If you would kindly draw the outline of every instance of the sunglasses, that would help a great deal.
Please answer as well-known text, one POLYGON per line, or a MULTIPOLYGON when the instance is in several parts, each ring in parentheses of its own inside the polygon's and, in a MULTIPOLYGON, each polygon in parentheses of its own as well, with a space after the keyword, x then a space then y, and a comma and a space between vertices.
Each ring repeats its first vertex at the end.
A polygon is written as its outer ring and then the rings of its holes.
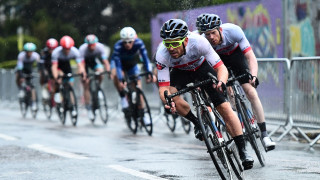
POLYGON ((130 44, 134 41, 123 41, 124 44, 130 44))
POLYGON ((185 39, 184 37, 182 40, 176 41, 166 41, 168 42, 164 41, 163 40, 163 44, 164 44, 166 48, 171 48, 169 47, 176 48, 177 48, 181 46, 185 39))

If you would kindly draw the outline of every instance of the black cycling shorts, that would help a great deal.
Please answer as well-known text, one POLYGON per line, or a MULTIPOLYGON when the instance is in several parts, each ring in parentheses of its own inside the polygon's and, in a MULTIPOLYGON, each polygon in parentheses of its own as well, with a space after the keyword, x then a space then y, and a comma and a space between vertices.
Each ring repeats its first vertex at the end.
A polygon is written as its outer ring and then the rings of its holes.
MULTIPOLYGON (((230 55, 223 55, 219 54, 220 57, 223 62, 228 69, 229 70, 231 69, 234 74, 236 77, 246 73, 249 72, 250 72, 248 66, 246 58, 245 59, 244 55, 241 50, 239 46, 235 51, 235 52, 230 55)), ((238 80, 240 84, 244 84, 249 82, 249 76, 244 76, 238 80)))
MULTIPOLYGON (((172 86, 178 89, 179 90, 186 87, 187 84, 193 82, 202 81, 207 79, 210 77, 206 74, 209 72, 216 76, 216 73, 213 68, 209 65, 207 61, 204 61, 200 67, 195 71, 187 71, 174 68, 173 67, 170 73, 170 86, 172 86)), ((203 87, 203 88, 207 93, 212 101, 215 107, 216 107, 225 102, 227 102, 227 97, 226 97, 221 93, 212 87, 212 84, 208 84, 204 86, 203 87)))

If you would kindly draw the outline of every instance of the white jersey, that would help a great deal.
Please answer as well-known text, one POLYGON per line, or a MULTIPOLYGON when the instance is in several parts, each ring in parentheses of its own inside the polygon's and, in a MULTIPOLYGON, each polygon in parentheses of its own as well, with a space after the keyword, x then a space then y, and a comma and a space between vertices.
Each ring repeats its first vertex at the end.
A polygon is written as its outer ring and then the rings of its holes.
POLYGON ((62 46, 58 46, 60 47, 55 48, 52 53, 52 63, 64 62, 68 62, 72 59, 75 59, 77 63, 83 62, 80 56, 79 50, 73 46, 67 56, 63 51, 63 47, 62 46))
POLYGON ((170 75, 169 68, 177 68, 181 70, 192 71, 196 71, 201 65, 205 60, 214 68, 216 68, 223 64, 219 56, 213 49, 207 39, 195 33, 189 32, 188 39, 188 43, 186 47, 186 54, 176 59, 172 58, 167 49, 163 44, 159 45, 155 58, 158 71, 158 78, 159 86, 170 86, 170 75))
POLYGON ((219 45, 213 46, 213 47, 219 55, 231 55, 239 46, 244 55, 247 51, 251 50, 250 44, 245 35, 242 29, 238 26, 234 24, 229 23, 225 23, 220 26, 221 34, 222 32, 222 43, 219 45))
POLYGON ((82 44, 79 48, 80 55, 82 59, 83 60, 88 59, 93 59, 98 58, 102 60, 107 60, 107 56, 105 52, 104 45, 98 42, 97 42, 94 50, 92 51, 91 52, 88 48, 88 44, 86 43, 82 44))
POLYGON ((24 51, 23 51, 18 54, 17 69, 20 70, 24 68, 24 64, 31 64, 35 62, 36 61, 37 63, 40 62, 40 55, 36 52, 32 52, 31 56, 29 57, 27 57, 27 53, 24 51))

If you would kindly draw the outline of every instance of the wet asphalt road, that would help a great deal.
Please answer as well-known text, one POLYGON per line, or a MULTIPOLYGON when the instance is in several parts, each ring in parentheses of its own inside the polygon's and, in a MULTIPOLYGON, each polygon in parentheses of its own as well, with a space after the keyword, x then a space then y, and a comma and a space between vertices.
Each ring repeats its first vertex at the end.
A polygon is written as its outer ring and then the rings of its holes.
MULTIPOLYGON (((130 133, 126 126, 121 112, 111 111, 112 115, 110 120, 106 126, 99 121, 93 125, 86 117, 86 111, 81 111, 77 127, 73 127, 68 119, 65 126, 61 125, 54 113, 52 120, 47 120, 41 110, 36 119, 32 119, 30 113, 24 120, 16 107, 11 108, 2 104, 0 112, 0 179, 94 179, 110 179, 115 180, 130 179, 166 179, 183 180, 220 179, 202 142, 196 140, 192 131, 189 135, 185 134, 179 121, 175 134, 169 131, 162 116, 155 118, 153 136, 149 136, 143 131, 134 136, 130 133)), ((266 166, 262 168, 250 148, 250 152, 255 159, 254 168, 244 172, 245 179, 315 179, 320 179, 320 145, 316 144, 311 150, 306 144, 293 141, 286 137, 281 142, 277 142, 276 150, 264 154, 266 161, 266 166)))

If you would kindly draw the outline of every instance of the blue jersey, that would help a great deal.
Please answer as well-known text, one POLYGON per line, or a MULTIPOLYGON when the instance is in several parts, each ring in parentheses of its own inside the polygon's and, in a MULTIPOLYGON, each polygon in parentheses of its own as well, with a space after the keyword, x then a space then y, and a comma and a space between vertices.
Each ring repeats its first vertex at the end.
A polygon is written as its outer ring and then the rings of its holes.
POLYGON ((114 46, 114 50, 111 58, 111 62, 114 62, 117 70, 117 76, 119 80, 123 80, 122 74, 122 70, 127 71, 128 71, 133 68, 137 65, 137 61, 135 60, 135 56, 139 54, 139 58, 143 61, 146 71, 151 72, 150 60, 149 59, 147 55, 147 51, 144 44, 142 40, 138 38, 136 38, 133 43, 134 43, 132 49, 129 50, 125 49, 124 44, 123 46, 122 40, 117 41, 115 45, 114 46))

